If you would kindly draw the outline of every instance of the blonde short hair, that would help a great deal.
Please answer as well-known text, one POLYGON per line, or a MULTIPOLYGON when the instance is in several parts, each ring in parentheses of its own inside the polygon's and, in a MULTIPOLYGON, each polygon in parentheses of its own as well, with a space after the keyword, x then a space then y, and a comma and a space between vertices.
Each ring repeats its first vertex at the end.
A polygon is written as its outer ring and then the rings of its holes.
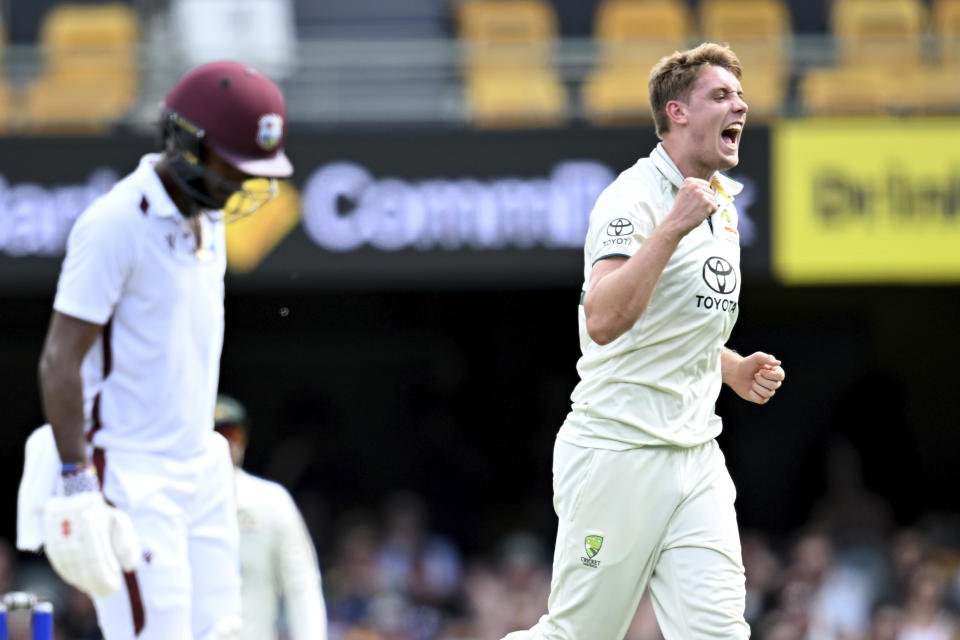
POLYGON ((738 58, 728 46, 715 43, 704 43, 696 47, 685 51, 679 51, 663 58, 652 68, 648 85, 650 102, 657 136, 661 138, 669 129, 669 121, 665 108, 668 101, 675 100, 687 100, 694 84, 704 68, 711 65, 721 67, 729 71, 739 80, 742 74, 742 67, 738 58))

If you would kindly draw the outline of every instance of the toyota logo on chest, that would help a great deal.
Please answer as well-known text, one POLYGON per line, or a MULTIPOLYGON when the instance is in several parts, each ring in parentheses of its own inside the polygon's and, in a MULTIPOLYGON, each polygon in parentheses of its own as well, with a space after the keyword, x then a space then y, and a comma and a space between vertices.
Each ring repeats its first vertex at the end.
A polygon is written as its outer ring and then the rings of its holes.
POLYGON ((732 264, 725 259, 717 256, 712 256, 707 259, 703 265, 702 274, 704 280, 707 286, 715 292, 722 294, 729 294, 734 292, 737 287, 737 274, 732 264))

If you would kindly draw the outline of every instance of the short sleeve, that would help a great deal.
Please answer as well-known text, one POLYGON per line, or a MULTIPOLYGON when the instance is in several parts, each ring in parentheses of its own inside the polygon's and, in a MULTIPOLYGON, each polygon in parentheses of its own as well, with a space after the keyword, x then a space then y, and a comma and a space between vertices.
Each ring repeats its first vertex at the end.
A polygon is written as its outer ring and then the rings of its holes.
POLYGON ((622 197, 610 197, 599 200, 591 216, 590 227, 587 235, 586 254, 588 264, 592 265, 599 260, 615 256, 631 257, 656 226, 653 210, 646 198, 637 198, 637 193, 632 201, 622 197))
POLYGON ((135 239, 123 221, 123 216, 115 214, 95 205, 79 217, 70 232, 53 307, 57 311, 95 324, 105 324, 113 313, 134 263, 135 251, 135 239))

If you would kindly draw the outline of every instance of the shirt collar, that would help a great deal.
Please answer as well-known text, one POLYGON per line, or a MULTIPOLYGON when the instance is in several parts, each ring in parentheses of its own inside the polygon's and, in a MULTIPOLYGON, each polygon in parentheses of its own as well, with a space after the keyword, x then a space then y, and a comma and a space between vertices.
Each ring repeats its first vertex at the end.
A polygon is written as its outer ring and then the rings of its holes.
POLYGON ((176 217, 182 217, 181 213, 170 197, 155 170, 155 166, 162 156, 158 152, 144 155, 134 173, 136 182, 142 191, 146 204, 145 214, 163 218, 176 217))
MULTIPOLYGON (((684 177, 668 154, 661 141, 655 148, 651 154, 650 157, 654 165, 667 180, 678 189, 682 186, 684 177)), ((715 181, 719 184, 720 188, 730 199, 742 191, 743 185, 719 172, 715 172, 711 182, 715 181)))

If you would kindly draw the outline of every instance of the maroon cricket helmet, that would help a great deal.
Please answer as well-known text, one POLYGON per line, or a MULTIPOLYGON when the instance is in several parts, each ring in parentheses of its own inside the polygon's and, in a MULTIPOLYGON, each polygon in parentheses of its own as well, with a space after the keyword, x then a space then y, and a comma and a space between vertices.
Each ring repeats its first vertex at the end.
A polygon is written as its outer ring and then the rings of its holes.
POLYGON ((202 130, 202 140, 220 156, 237 169, 254 176, 283 178, 292 175, 293 167, 283 150, 286 134, 286 105, 282 93, 272 81, 251 67, 232 61, 219 61, 201 65, 188 72, 172 89, 165 99, 166 109, 177 114, 202 130))

